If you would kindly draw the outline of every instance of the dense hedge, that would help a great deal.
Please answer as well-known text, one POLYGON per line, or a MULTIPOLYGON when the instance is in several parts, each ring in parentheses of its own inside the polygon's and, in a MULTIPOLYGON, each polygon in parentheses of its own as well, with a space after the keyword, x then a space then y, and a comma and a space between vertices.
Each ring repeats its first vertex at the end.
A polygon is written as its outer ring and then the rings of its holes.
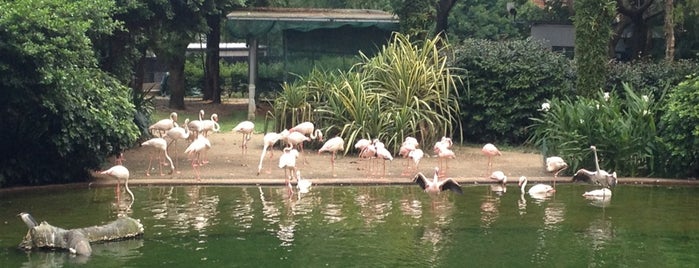
POLYGON ((575 77, 571 62, 561 54, 544 48, 541 44, 531 40, 496 41, 468 39, 455 47, 455 56, 454 66, 465 69, 466 73, 462 78, 464 83, 460 91, 460 108, 465 141, 475 143, 492 142, 520 144, 527 139, 526 127, 531 124, 531 119, 546 99, 572 94, 575 77))
POLYGON ((699 77, 695 76, 681 83, 669 93, 667 103, 660 121, 660 135, 666 150, 667 156, 662 158, 663 162, 659 165, 666 168, 665 175, 672 177, 695 177, 699 175, 699 77))

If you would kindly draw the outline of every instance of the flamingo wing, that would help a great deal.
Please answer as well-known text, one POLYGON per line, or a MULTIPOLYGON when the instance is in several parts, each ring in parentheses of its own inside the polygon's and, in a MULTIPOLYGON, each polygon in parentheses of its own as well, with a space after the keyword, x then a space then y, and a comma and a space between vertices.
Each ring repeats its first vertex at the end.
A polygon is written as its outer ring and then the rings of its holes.
POLYGON ((440 186, 441 191, 451 190, 452 191, 459 194, 463 194, 462 188, 461 187, 457 182, 450 178, 443 181, 441 187, 440 186))
POLYGON ((425 176, 420 172, 416 174, 413 180, 413 182, 419 185, 423 190, 427 188, 427 180, 425 176))
POLYGON ((596 178, 597 172, 587 171, 589 170, 583 169, 579 169, 575 174, 572 179, 573 182, 583 182, 591 184, 595 184, 597 182, 596 178))

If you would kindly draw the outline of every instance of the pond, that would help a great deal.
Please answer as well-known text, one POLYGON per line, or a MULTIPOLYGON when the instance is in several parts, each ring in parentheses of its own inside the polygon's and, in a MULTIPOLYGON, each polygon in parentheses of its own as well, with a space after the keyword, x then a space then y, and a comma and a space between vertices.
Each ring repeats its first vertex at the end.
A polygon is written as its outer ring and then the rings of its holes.
POLYGON ((113 188, 41 190, 1 193, 0 258, 3 267, 70 267, 74 266, 111 267, 215 266, 220 267, 386 267, 481 267, 600 267, 692 267, 699 262, 699 187, 636 186, 622 185, 615 189, 613 198, 607 202, 587 200, 580 195, 592 187, 587 185, 561 184, 555 196, 542 200, 522 195, 514 185, 502 196, 492 193, 487 185, 465 186, 463 196, 447 192, 433 197, 412 186, 371 186, 315 187, 307 194, 289 196, 283 187, 133 187, 136 201, 128 214, 144 223, 146 233, 142 238, 93 245, 93 256, 77 257, 62 251, 39 251, 25 252, 16 248, 28 229, 16 215, 20 211, 30 212, 38 221, 44 220, 58 227, 74 228, 105 224, 115 219, 119 209, 113 188))

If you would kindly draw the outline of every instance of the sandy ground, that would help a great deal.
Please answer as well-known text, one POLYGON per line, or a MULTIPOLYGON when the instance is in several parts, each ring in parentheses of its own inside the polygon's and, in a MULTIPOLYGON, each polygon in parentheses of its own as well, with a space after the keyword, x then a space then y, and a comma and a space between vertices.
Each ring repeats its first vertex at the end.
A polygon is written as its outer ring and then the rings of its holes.
MULTIPOLYGON (((176 168, 172 174, 170 165, 163 167, 163 176, 159 171, 157 158, 153 159, 149 177, 145 174, 154 151, 146 147, 137 147, 125 152, 125 165, 131 172, 130 184, 148 185, 171 184, 188 184, 225 185, 229 184, 254 185, 279 185, 284 183, 284 171, 278 167, 281 145, 277 144, 274 149, 263 158, 262 171, 257 175, 258 166, 262 152, 262 141, 263 133, 255 133, 249 142, 247 152, 242 149, 242 135, 223 128, 219 133, 213 133, 209 138, 213 147, 205 153, 209 163, 201 167, 201 180, 197 180, 190 159, 183 153, 189 144, 181 141, 171 146, 168 150, 176 168)), ((299 158, 297 167, 304 178, 310 179, 316 184, 410 184, 416 171, 406 172, 407 159, 397 157, 392 161, 385 161, 385 176, 383 172, 383 161, 376 161, 373 168, 369 167, 371 161, 357 159, 353 144, 344 145, 353 149, 346 155, 338 155, 333 172, 330 153, 318 154, 317 150, 311 149, 304 151, 299 158)), ((553 175, 544 171, 543 158, 540 154, 504 151, 501 156, 493 157, 493 170, 502 170, 508 177, 508 182, 516 184, 519 176, 526 176, 531 181, 543 181, 551 183, 553 175)), ((462 183, 491 183, 487 166, 488 160, 480 151, 480 146, 474 147, 454 145, 456 159, 449 159, 445 177, 451 177, 462 183)), ((187 111, 197 111, 203 108, 208 114, 215 113, 225 116, 241 110, 247 111, 247 104, 238 100, 227 100, 222 104, 210 104, 196 100, 187 100, 187 111)), ((418 170, 431 178, 438 161, 437 157, 426 157, 419 164, 418 170)), ((94 183, 111 185, 116 181, 102 176, 96 176, 94 183)), ((158 98, 156 104, 156 109, 170 110, 166 106, 166 99, 158 98)), ((657 179, 645 179, 633 179, 634 183, 660 183, 657 179)), ((557 179, 558 183, 570 182, 571 176, 563 175, 557 179)), ((433 144, 423 144, 419 147, 431 154, 433 144)), ((317 142, 307 147, 319 148, 321 144, 317 142)), ((105 163, 106 169, 113 163, 105 163)), ((681 182, 693 183, 697 181, 685 181, 681 182)), ((263 115, 265 110, 258 113, 263 115)))

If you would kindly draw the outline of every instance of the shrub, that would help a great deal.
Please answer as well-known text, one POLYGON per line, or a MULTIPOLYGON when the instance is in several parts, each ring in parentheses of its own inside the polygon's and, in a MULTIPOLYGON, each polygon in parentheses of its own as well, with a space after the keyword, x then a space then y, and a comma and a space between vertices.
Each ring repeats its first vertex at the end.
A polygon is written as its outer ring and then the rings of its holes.
POLYGON ((699 173, 699 77, 695 76, 681 83, 670 93, 660 121, 660 135, 666 149, 667 157, 659 164, 667 168, 666 171, 668 176, 679 177, 685 176, 696 177, 699 173))
POLYGON ((462 79, 466 85, 459 89, 459 99, 464 136, 468 141, 477 143, 492 142, 519 144, 527 139, 526 127, 530 124, 529 118, 533 116, 540 104, 546 100, 573 93, 574 74, 571 63, 564 55, 544 49, 540 44, 530 40, 503 41, 499 42, 486 40, 468 39, 456 47, 454 66, 467 70, 462 79))

